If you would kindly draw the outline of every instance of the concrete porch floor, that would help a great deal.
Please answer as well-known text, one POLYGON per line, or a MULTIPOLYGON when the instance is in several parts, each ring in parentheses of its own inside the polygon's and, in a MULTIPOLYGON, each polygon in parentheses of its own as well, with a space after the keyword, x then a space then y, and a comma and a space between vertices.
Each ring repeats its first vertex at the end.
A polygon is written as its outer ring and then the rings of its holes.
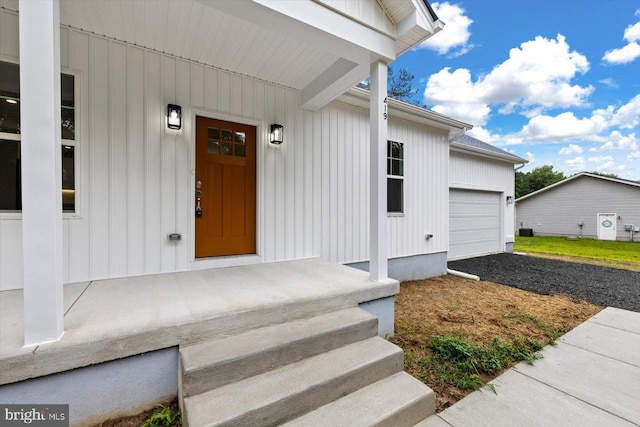
POLYGON ((0 292, 0 358, 3 368, 0 372, 1 385, 183 344, 189 344, 201 339, 227 335, 244 329, 286 321, 393 296, 399 291, 399 283, 392 279, 382 282, 371 281, 367 272, 317 259, 306 259, 294 261, 96 281, 65 285, 65 333, 59 341, 38 346, 23 347, 22 294, 20 290, 0 292))

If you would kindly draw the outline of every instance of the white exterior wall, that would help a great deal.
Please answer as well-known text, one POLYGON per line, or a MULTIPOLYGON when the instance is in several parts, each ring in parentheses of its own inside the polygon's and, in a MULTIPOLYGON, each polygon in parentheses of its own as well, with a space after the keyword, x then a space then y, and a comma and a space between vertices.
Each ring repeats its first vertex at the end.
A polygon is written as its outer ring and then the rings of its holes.
POLYGON ((449 188, 489 191, 500 193, 501 216, 503 225, 503 251, 506 244, 514 242, 514 204, 506 205, 506 196, 515 196, 515 185, 514 164, 458 152, 453 150, 450 155, 449 166, 449 188))
POLYGON ((320 2, 358 21, 390 33, 394 33, 394 25, 376 0, 317 0, 320 2))
MULTIPOLYGON (((195 156, 192 117, 198 114, 257 125, 257 169, 257 247, 259 258, 254 262, 266 262, 318 256, 337 263, 368 260, 368 183, 369 127, 367 110, 337 101, 313 113, 299 108, 299 92, 74 29, 61 28, 61 70, 76 74, 76 215, 66 215, 63 221, 64 261, 64 283, 185 270, 198 267, 193 261, 193 200, 195 156), (183 106, 184 128, 180 134, 166 132, 164 115, 168 102, 183 106), (285 143, 277 148, 267 143, 267 127, 276 121, 285 125, 285 143), (168 233, 182 233, 180 242, 168 242, 168 233)), ((448 148, 445 132, 408 122, 390 119, 389 138, 405 143, 405 216, 389 218, 389 257, 447 251, 447 164, 448 148), (434 233, 434 239, 424 240, 424 232, 434 233)), ((22 287, 21 215, 0 213, 0 290, 22 287)), ((0 60, 18 62, 18 15, 1 9, 0 60)))

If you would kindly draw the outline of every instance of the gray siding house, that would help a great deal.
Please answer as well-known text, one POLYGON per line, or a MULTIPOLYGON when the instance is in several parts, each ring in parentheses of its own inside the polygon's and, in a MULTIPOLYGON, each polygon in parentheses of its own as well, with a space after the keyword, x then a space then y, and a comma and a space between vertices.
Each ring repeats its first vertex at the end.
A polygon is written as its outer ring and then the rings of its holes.
POLYGON ((571 235, 604 240, 640 240, 640 183, 621 179, 613 178, 582 172, 557 183, 522 197, 516 200, 516 228, 531 228, 535 235, 571 235))

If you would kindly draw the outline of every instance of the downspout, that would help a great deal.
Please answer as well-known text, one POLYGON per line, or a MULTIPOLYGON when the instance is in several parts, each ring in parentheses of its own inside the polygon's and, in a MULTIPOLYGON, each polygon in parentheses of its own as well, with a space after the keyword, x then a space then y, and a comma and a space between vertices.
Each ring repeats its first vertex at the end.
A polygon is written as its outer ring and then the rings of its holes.
POLYGON ((480 280, 479 276, 467 273, 454 270, 450 269, 447 269, 447 273, 451 275, 452 275, 469 279, 477 281, 481 281, 480 280))
POLYGON ((514 172, 516 172, 523 168, 526 164, 527 163, 522 163, 522 164, 514 169, 514 172))
POLYGON ((467 127, 463 127, 461 131, 457 134, 448 139, 449 143, 453 143, 454 142, 464 135, 468 129, 467 127))

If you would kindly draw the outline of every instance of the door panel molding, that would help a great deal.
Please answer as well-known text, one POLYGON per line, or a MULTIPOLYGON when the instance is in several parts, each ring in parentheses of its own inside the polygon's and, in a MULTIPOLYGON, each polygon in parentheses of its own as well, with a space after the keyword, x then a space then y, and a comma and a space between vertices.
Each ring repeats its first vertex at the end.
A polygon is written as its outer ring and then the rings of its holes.
POLYGON ((257 164, 259 136, 258 127, 254 125, 208 117, 194 114, 194 185, 193 189, 194 221, 194 259, 225 256, 252 255, 257 254, 257 189, 257 164), (196 202, 195 181, 202 181, 201 196, 202 217, 195 217, 195 208, 196 202))

